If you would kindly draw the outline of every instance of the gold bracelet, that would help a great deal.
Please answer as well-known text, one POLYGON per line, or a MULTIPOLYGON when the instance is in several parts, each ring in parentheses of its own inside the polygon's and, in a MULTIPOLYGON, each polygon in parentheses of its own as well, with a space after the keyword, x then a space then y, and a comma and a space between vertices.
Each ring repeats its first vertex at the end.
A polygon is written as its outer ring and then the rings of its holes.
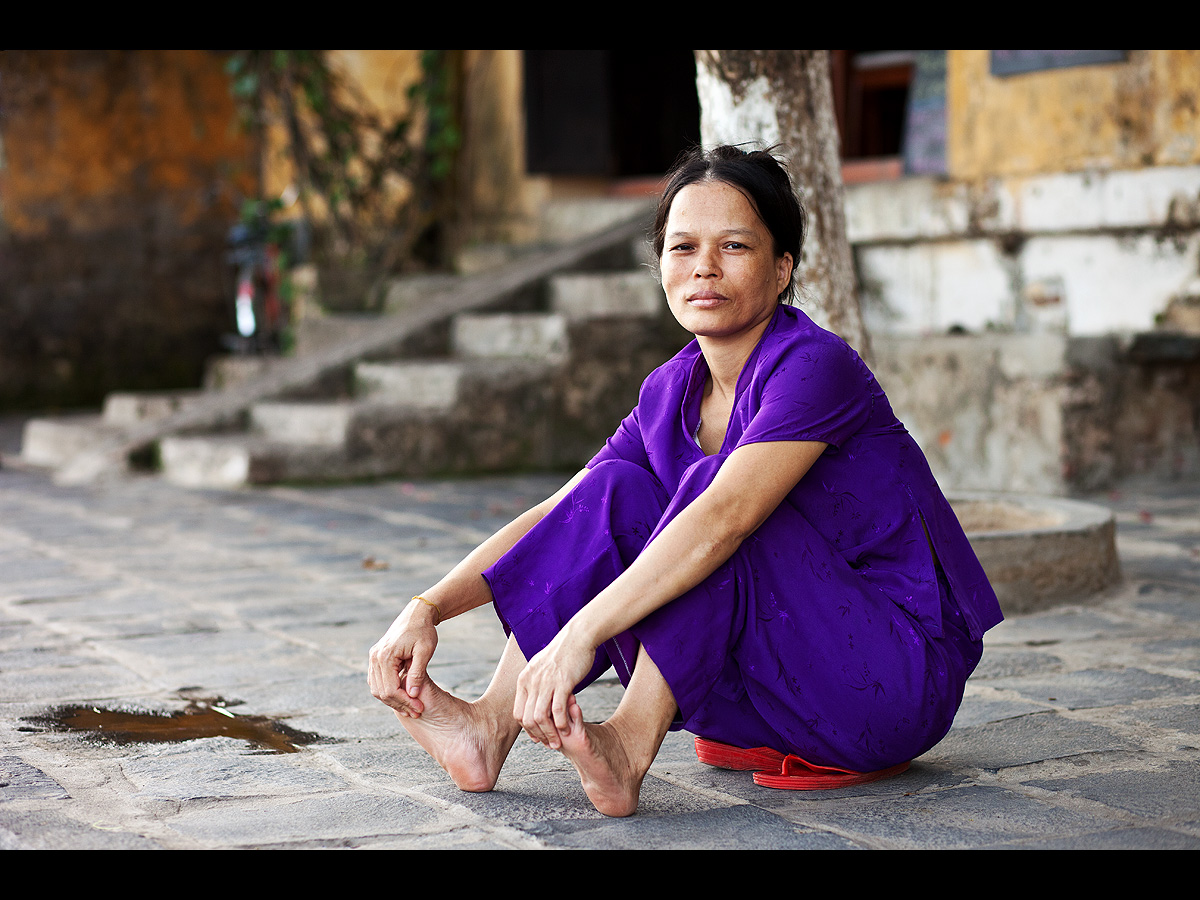
POLYGON ((418 600, 432 608, 436 615, 434 623, 435 627, 439 625, 442 617, 440 609, 434 602, 428 600, 420 595, 412 597, 413 600, 418 600))

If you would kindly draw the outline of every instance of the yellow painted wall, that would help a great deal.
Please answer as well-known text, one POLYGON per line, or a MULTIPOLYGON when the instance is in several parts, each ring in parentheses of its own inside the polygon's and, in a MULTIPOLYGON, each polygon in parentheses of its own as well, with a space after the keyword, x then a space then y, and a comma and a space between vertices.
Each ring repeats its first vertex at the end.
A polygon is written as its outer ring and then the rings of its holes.
POLYGON ((387 119, 399 118, 408 110, 408 89, 421 77, 420 50, 331 50, 326 52, 331 66, 342 72, 356 87, 367 101, 387 119))
MULTIPOLYGON (((529 238, 535 210, 547 191, 545 179, 527 177, 524 170, 524 113, 522 95, 522 59, 520 50, 464 50, 460 56, 461 141, 456 179, 456 221, 462 241, 520 241, 529 238)), ((408 113, 408 89, 421 77, 420 50, 329 50, 328 60, 351 88, 383 122, 390 123, 408 113)), ((280 197, 293 180, 283 127, 276 124, 264 152, 266 195, 280 197)), ((397 203, 405 196, 405 184, 391 184, 397 203)), ((415 121, 416 135, 427 125, 418 109, 415 121)))
MULTIPOLYGON (((420 50, 328 50, 325 54, 330 65, 349 88, 351 98, 388 125, 407 115, 409 106, 408 89, 421 77, 420 50)), ((281 197, 295 183, 295 176, 289 153, 287 134, 280 117, 276 114, 269 122, 266 140, 262 149, 264 193, 268 197, 281 197)), ((407 194, 408 186, 395 181, 384 185, 394 196, 387 198, 398 204, 407 194)), ((325 213, 317 199, 310 209, 319 218, 325 213)))
POLYGON ((1132 50, 1124 63, 1082 66, 1000 77, 990 75, 988 50, 949 50, 947 61, 947 159, 950 178, 968 180, 986 177, 1100 169, 1122 169, 1156 165, 1200 164, 1200 50, 1132 50))
POLYGON ((175 388, 199 385, 205 360, 221 349, 220 337, 233 329, 232 272, 227 261, 227 234, 243 197, 257 193, 257 163, 252 140, 240 129, 222 52, 202 50, 0 51, 0 140, 4 146, 0 174, 0 328, 0 409, 95 405, 110 390, 175 388))
POLYGON ((181 224, 211 214, 214 194, 226 182, 236 186, 224 196, 226 215, 235 210, 235 192, 254 190, 249 140, 239 127, 221 56, 209 50, 160 50, 156 51, 9 51, 1 62, 9 114, 3 125, 5 164, 0 174, 4 227, 17 234, 44 234, 52 220, 67 221, 74 230, 105 229, 127 223, 129 200, 140 195, 170 206, 181 224))

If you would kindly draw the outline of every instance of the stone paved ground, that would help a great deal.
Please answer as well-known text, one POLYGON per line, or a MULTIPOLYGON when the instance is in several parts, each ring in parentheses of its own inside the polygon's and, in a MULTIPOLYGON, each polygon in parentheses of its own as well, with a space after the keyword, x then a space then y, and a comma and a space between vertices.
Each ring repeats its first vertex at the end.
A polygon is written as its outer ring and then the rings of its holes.
MULTIPOLYGON (((748 774, 710 769, 696 762, 687 734, 671 734, 647 780, 637 816, 607 820, 592 809, 564 759, 525 740, 518 743, 494 793, 461 794, 366 690, 366 652, 406 598, 427 585, 491 530, 556 487, 562 476, 532 475, 472 480, 225 492, 184 491, 145 477, 88 488, 57 486, 43 473, 6 466, 0 470, 0 848, 1200 848, 1200 485, 1156 485, 1102 498, 1116 506, 1125 582, 1092 602, 1013 618, 988 634, 987 650, 950 736, 896 779, 830 793, 780 792, 754 786, 748 774), (325 739, 291 754, 267 754, 228 736, 170 744, 108 744, 49 729, 35 720, 48 710, 72 704, 169 712, 183 709, 187 700, 219 698, 238 716, 267 715, 325 739)), ((444 625, 432 674, 455 692, 474 696, 486 682, 504 639, 490 611, 480 610, 444 625)), ((586 716, 600 719, 617 704, 621 686, 608 679, 581 695, 586 716)))

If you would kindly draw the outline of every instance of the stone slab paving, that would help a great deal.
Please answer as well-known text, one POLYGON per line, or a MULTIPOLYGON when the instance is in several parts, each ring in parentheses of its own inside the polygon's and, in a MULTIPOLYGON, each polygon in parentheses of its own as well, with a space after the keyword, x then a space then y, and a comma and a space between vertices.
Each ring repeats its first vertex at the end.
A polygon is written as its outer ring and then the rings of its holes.
MULTIPOLYGON (((188 491, 148 477, 118 480, 87 488, 57 486, 42 471, 0 467, 0 848, 186 849, 246 848, 541 849, 1200 848, 1200 484, 1147 485, 1101 498, 1117 511, 1124 582, 1089 602, 1012 618, 989 634, 985 654, 951 735, 898 778, 837 792, 791 793, 755 787, 748 775, 699 765, 686 733, 670 734, 645 784, 638 815, 610 820, 593 811, 566 760, 527 741, 518 742, 494 793, 460 793, 366 689, 366 652, 406 599, 428 585, 482 537, 557 487, 563 475, 539 474, 469 480, 233 491, 188 491), (235 716, 267 716, 321 737, 292 754, 270 754, 245 741, 221 736, 168 744, 112 744, 49 728, 37 717, 69 705, 176 713, 192 701, 220 703, 235 716)), ((474 697, 486 684, 505 638, 489 609, 445 623, 432 675, 455 693, 474 697)), ((586 716, 600 720, 616 706, 622 688, 610 677, 581 695, 586 716)))

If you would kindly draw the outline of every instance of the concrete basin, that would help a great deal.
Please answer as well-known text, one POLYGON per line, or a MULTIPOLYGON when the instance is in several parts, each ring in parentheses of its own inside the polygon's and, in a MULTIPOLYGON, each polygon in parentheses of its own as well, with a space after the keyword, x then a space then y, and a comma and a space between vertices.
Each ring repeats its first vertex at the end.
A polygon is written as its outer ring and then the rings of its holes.
POLYGON ((1115 543, 1115 519, 1110 509, 1094 504, 1054 497, 991 493, 958 493, 948 497, 1007 614, 1024 613, 1079 601, 1117 582, 1121 578, 1115 543))

